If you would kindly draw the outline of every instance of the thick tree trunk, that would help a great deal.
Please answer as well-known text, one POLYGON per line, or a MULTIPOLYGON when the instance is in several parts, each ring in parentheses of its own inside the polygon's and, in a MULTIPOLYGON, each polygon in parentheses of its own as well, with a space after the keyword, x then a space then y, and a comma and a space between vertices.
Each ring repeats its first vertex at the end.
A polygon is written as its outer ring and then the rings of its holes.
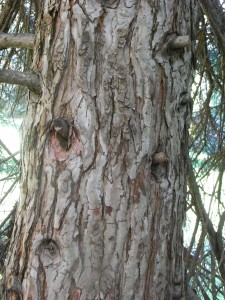
POLYGON ((184 274, 182 250, 182 227, 184 215, 186 161, 187 146, 187 129, 190 110, 191 48, 187 35, 191 37, 191 25, 194 5, 192 1, 149 1, 145 0, 97 1, 59 1, 45 0, 36 40, 35 71, 41 72, 42 86, 42 96, 38 102, 36 98, 29 102, 24 128, 21 189, 21 197, 6 268, 6 284, 9 295, 23 295, 23 299, 182 299, 184 292, 184 274), (185 37, 177 40, 176 34, 185 37), (179 41, 187 41, 178 47, 179 41))

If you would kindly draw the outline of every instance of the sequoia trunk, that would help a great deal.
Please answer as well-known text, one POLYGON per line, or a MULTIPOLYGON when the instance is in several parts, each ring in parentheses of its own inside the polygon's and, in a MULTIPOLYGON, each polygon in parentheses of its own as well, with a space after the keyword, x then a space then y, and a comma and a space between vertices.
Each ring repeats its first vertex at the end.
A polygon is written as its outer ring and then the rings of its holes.
POLYGON ((24 131, 22 164, 21 195, 6 267, 6 284, 9 297, 19 295, 25 299, 125 299, 181 299, 184 294, 184 280, 182 226, 184 217, 185 183, 188 126, 190 110, 190 87, 192 71, 191 58, 191 47, 187 34, 191 38, 191 25, 194 5, 192 1, 163 1, 131 0, 101 1, 45 0, 38 27, 33 68, 40 74, 42 97, 31 94, 23 127, 24 131), (186 42, 181 44, 182 36, 186 42))

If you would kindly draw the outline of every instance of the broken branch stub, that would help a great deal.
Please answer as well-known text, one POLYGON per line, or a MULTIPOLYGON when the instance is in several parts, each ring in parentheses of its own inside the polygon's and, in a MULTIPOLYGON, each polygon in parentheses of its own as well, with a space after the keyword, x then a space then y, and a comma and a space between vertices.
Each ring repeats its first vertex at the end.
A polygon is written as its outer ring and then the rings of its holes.
POLYGON ((190 37, 187 35, 185 36, 177 36, 172 39, 168 45, 168 48, 173 50, 174 48, 174 50, 179 49, 186 47, 188 47, 191 43, 190 37))
POLYGON ((155 153, 152 158, 153 160, 153 164, 163 164, 167 162, 168 160, 168 159, 165 153, 163 152, 157 152, 159 153, 155 153))

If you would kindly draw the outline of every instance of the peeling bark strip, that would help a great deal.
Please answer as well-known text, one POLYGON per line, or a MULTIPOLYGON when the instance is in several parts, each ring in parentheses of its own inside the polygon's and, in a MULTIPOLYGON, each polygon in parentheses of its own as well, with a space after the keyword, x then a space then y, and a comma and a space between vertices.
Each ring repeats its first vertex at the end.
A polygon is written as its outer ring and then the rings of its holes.
POLYGON ((0 49, 3 49, 8 47, 21 48, 28 48, 32 49, 34 46, 34 35, 32 34, 10 34, 0 33, 0 49))
POLYGON ((82 2, 45 0, 36 41, 35 57, 33 65, 42 80, 42 96, 38 102, 30 101, 24 125, 24 138, 22 166, 21 198, 6 268, 6 278, 16 273, 22 285, 23 299, 106 299, 110 300, 147 299, 179 299, 183 297, 184 285, 182 230, 184 212, 187 136, 187 128, 190 105, 180 105, 180 97, 185 93, 189 95, 192 72, 190 47, 185 47, 180 51, 164 52, 161 41, 177 33, 182 36, 191 36, 191 9, 196 7, 194 1, 148 1, 144 0, 106 1, 91 0, 82 2))

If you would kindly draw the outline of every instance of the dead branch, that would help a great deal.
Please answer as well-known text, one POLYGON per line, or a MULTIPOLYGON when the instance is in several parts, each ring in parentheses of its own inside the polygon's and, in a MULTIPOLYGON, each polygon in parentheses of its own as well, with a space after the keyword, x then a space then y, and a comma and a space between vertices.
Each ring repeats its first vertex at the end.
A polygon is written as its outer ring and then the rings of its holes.
POLYGON ((42 93, 41 92, 41 87, 39 77, 38 75, 33 73, 16 71, 10 70, 0 70, 0 82, 4 83, 13 84, 17 84, 26 86, 32 91, 38 94, 42 93))
POLYGON ((0 33, 0 49, 9 48, 9 47, 16 48, 27 48, 32 49, 34 46, 34 35, 32 34, 24 34, 22 33, 18 34, 0 33))

